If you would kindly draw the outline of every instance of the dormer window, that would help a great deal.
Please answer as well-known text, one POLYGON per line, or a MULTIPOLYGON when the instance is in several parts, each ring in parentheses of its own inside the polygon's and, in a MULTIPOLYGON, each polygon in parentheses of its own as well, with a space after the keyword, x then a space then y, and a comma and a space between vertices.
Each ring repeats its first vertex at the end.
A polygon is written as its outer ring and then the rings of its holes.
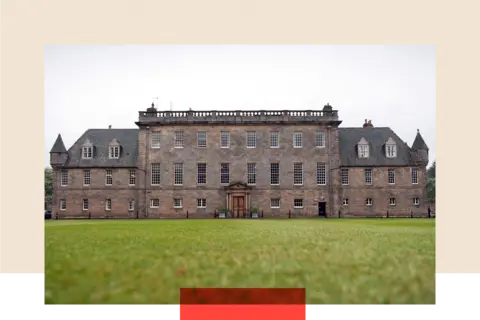
POLYGON ((93 153, 93 147, 89 146, 87 147, 83 147, 82 150, 82 158, 85 159, 92 159, 93 153))
POLYGON ((118 146, 110 146, 109 149, 109 158, 114 159, 118 159, 119 157, 120 151, 120 147, 118 146))
POLYGON ((114 139, 110 142, 109 146, 109 150, 108 154, 110 159, 118 159, 120 156, 120 146, 119 142, 115 139, 114 139))
POLYGON ((358 143, 357 145, 358 151, 358 157, 361 158, 368 158, 369 156, 369 147, 368 142, 364 139, 366 138, 362 138, 358 143))
POLYGON ((397 156, 397 146, 394 140, 390 137, 385 144, 385 153, 387 158, 396 158, 397 156))
POLYGON ((92 159, 93 157, 93 145, 88 138, 82 145, 82 159, 92 159))

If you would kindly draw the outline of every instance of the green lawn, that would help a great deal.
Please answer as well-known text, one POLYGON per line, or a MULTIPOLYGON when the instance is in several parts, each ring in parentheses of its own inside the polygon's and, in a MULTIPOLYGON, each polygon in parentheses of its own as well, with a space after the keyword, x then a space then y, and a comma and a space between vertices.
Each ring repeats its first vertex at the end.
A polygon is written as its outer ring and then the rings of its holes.
POLYGON ((393 219, 373 220, 334 219, 308 220, 287 219, 282 220, 176 220, 92 221, 46 221, 45 226, 45 302, 65 304, 97 304, 101 303, 120 304, 179 304, 179 288, 186 287, 306 287, 308 304, 435 304, 435 219, 393 219))

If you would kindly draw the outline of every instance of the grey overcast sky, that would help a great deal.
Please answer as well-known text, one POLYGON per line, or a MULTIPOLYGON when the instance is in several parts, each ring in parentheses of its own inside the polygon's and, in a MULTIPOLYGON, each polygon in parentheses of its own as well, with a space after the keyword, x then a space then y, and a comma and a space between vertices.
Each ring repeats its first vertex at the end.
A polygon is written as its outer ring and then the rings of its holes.
POLYGON ((45 140, 44 153, 45 165, 49 167, 49 152, 58 134, 62 135, 67 150, 88 128, 134 128, 140 110, 144 110, 154 101, 158 101, 158 109, 169 109, 171 101, 173 110, 234 110, 243 109, 247 110, 320 109, 327 103, 339 111, 343 127, 357 127, 363 125, 365 119, 371 119, 374 126, 390 127, 411 146, 418 128, 429 147, 431 163, 436 157, 436 55, 435 46, 336 46, 314 45, 47 45, 44 52, 45 98, 45 140))

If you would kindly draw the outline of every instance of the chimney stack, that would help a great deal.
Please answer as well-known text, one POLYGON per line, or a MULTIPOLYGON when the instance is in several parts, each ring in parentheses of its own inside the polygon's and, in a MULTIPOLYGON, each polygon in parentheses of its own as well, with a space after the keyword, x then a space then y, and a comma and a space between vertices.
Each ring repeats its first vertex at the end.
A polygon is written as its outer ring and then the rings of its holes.
POLYGON ((363 128, 368 127, 372 127, 373 129, 373 123, 372 125, 371 120, 369 120, 365 119, 365 121, 363 125, 363 128))
POLYGON ((112 126, 110 125, 108 127, 110 130, 112 126))

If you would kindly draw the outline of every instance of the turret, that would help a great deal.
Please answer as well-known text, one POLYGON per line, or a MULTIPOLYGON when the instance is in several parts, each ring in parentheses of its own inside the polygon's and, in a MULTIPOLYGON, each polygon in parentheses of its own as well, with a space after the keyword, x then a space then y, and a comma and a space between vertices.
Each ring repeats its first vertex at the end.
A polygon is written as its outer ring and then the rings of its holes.
POLYGON ((50 152, 50 165, 53 167, 60 167, 64 165, 67 159, 68 155, 68 153, 63 142, 61 135, 59 134, 50 152))
POLYGON ((416 154, 417 155, 417 159, 426 166, 428 164, 429 160, 429 149, 419 131, 419 129, 417 129, 417 134, 411 148, 416 154))

